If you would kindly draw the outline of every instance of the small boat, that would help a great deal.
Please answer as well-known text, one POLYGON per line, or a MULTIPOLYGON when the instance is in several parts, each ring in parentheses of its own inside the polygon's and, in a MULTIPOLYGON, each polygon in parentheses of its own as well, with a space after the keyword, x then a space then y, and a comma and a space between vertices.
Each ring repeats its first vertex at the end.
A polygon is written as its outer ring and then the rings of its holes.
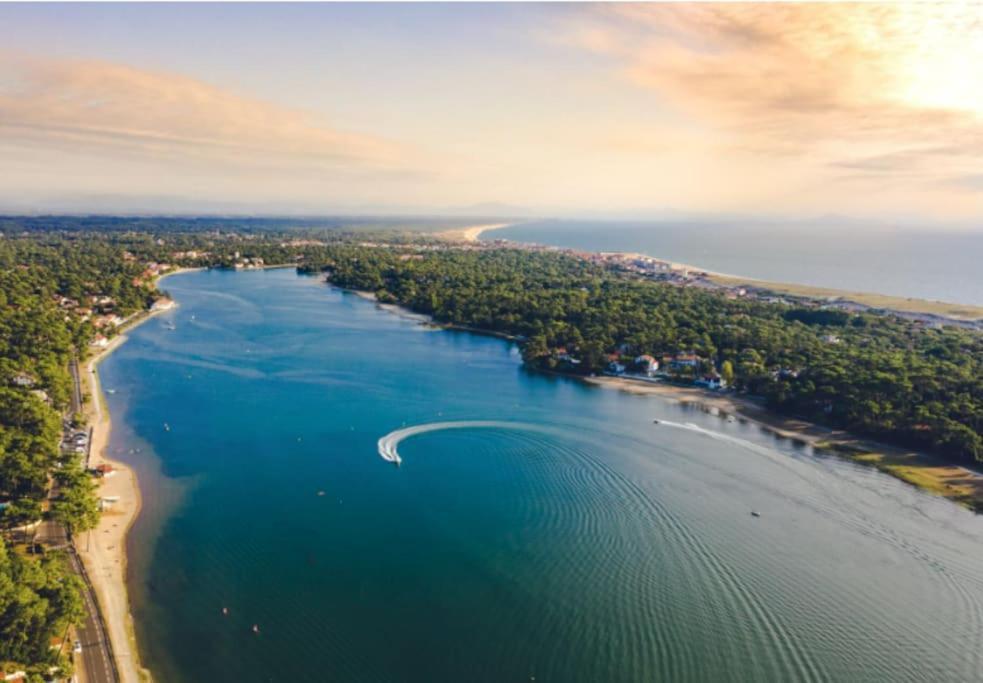
POLYGON ((656 420, 653 420, 653 424, 660 424, 660 421, 658 419, 654 419, 656 420))
POLYGON ((761 513, 757 511, 752 510, 750 514, 752 515, 750 516, 757 518, 761 517, 761 513))
POLYGON ((165 431, 170 431, 170 427, 168 423, 165 422, 163 426, 164 426, 165 431))
POLYGON ((107 389, 107 393, 111 395, 116 393, 116 390, 114 389, 107 389))
POLYGON ((252 627, 252 632, 256 634, 260 634, 260 630, 257 624, 254 624, 252 627))
POLYGON ((222 614, 227 616, 229 614, 229 610, 227 607, 223 607, 222 610, 222 614))
POLYGON ((326 495, 325 491, 321 490, 320 490, 317 492, 317 496, 322 497, 326 495))

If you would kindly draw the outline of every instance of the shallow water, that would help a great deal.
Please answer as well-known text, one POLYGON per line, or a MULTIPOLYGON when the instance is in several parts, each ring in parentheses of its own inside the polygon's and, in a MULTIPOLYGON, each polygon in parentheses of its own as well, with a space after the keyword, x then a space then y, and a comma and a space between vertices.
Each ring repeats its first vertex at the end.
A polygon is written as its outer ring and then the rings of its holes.
POLYGON ((866 468, 775 439, 753 425, 725 420, 654 397, 641 397, 523 371, 515 347, 499 339, 425 328, 290 270, 189 273, 164 280, 181 307, 146 323, 100 367, 114 421, 111 450, 139 468, 145 508, 130 539, 130 581, 140 647, 160 681, 539 681, 872 680, 973 680, 983 669, 983 521, 967 511, 866 468), (380 438, 414 425, 478 420, 480 425, 410 434, 397 442, 401 468, 380 457, 380 438))

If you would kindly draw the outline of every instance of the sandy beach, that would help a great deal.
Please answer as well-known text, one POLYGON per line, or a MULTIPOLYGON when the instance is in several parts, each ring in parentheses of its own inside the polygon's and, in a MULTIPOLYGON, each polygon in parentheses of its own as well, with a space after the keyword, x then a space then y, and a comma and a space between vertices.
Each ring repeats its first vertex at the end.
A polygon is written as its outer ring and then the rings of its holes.
MULTIPOLYGON (((85 407, 86 417, 92 428, 89 466, 111 465, 113 473, 98 480, 98 494, 101 499, 112 499, 112 503, 106 506, 96 528, 77 537, 75 542, 78 553, 86 568, 104 618, 122 682, 135 683, 152 679, 149 672, 140 663, 126 587, 126 535, 140 512, 141 498, 138 480, 132 468, 107 456, 107 448, 111 431, 111 417, 105 403, 97 371, 98 364, 126 342, 127 338, 122 332, 80 368, 83 390, 89 398, 85 407)), ((140 313, 125 329, 129 331, 169 308, 140 313)), ((195 269, 177 269, 158 278, 157 285, 164 277, 195 269)))
POLYGON ((108 509, 104 510, 96 528, 79 536, 76 540, 78 553, 85 565, 103 614, 122 681, 126 683, 143 681, 135 639, 126 588, 126 535, 140 511, 140 492, 136 476, 132 468, 107 458, 106 453, 111 427, 111 419, 104 403, 96 369, 97 364, 125 342, 126 337, 118 336, 106 349, 86 363, 82 370, 90 399, 87 410, 92 430, 90 467, 106 464, 113 466, 113 474, 99 480, 98 495, 102 498, 119 498, 108 509))
POLYGON ((465 242, 474 242, 479 240, 481 235, 485 232, 505 228, 515 224, 513 223, 498 223, 496 224, 490 224, 471 226, 438 232, 436 235, 441 238, 452 241, 465 242))

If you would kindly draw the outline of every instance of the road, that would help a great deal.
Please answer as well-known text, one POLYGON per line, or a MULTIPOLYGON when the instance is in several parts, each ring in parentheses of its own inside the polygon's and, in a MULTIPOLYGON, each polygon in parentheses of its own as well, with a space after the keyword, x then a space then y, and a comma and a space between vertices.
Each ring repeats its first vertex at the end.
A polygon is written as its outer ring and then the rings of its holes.
POLYGON ((73 548, 69 553, 70 561, 75 572, 82 576, 85 583, 83 595, 87 615, 82 625, 77 628, 78 638, 82 647, 81 655, 75 655, 77 675, 81 683, 118 683, 119 679, 113 661, 111 647, 100 614, 98 604, 91 585, 85 575, 80 561, 73 548))
MULTIPOLYGON (((84 582, 83 598, 86 614, 85 620, 77 629, 77 637, 82 646, 82 653, 74 655, 77 677, 81 683, 119 683, 119 676, 113 657, 112 649, 93 589, 64 525, 47 519, 37 529, 35 540, 50 549, 66 550, 73 570, 84 582)), ((82 411, 82 388, 78 362, 74 358, 70 365, 74 385, 71 408, 73 415, 82 411)), ((88 464, 91 447, 91 431, 84 458, 84 465, 88 464)), ((49 499, 58 496, 56 479, 49 490, 49 499)))
POLYGON ((73 379, 74 386, 71 399, 71 415, 81 413, 83 404, 82 393, 82 388, 78 362, 77 358, 73 358, 70 362, 70 369, 73 379))

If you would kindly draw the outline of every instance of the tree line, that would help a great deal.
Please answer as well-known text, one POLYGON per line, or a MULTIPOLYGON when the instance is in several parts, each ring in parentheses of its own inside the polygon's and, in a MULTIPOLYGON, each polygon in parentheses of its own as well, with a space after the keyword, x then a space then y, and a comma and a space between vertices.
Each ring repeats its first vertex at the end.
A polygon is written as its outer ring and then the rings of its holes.
POLYGON ((983 461, 983 334, 953 327, 930 327, 887 314, 857 313, 752 300, 731 300, 717 292, 653 282, 617 274, 584 260, 559 253, 514 250, 423 252, 412 257, 389 250, 337 245, 323 262, 307 264, 306 272, 325 271, 335 285, 374 292, 381 301, 393 302, 433 316, 437 321, 519 336, 528 365, 586 374, 602 371, 613 353, 625 356, 694 353, 701 361, 691 372, 722 370, 731 375, 735 390, 764 398, 771 409, 905 446, 928 450, 966 461, 983 461), (580 361, 576 366, 564 363, 560 355, 580 361))

